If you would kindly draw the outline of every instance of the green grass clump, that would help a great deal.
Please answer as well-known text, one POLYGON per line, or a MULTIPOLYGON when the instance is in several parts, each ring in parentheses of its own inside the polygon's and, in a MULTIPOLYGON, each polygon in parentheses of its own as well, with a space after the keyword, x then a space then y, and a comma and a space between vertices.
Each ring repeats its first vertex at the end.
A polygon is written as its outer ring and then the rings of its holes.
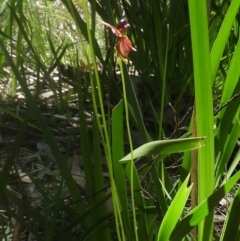
POLYGON ((238 18, 239 0, 221 2, 215 1, 207 8, 205 0, 196 4, 192 1, 109 1, 21 1, 12 0, 3 4, 1 8, 0 54, 1 103, 1 131, 2 139, 0 147, 1 159, 0 205, 5 214, 1 216, 1 227, 0 237, 4 240, 20 240, 25 237, 41 240, 190 240, 206 241, 219 240, 239 240, 239 177, 239 153, 237 149, 240 133, 239 110, 240 77, 239 58, 239 23, 238 18), (101 21, 114 25, 124 16, 131 25, 127 36, 137 50, 130 53, 128 66, 117 57, 115 46, 117 38, 101 21), (214 220, 214 211, 220 201, 230 192, 232 196, 231 203, 219 233, 217 224, 214 220))

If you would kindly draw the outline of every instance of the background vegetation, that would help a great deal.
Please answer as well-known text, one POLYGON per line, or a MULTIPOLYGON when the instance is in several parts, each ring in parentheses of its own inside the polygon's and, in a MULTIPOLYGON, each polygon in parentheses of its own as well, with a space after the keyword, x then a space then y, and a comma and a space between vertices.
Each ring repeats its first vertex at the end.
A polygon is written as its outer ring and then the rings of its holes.
POLYGON ((69 240, 191 240, 208 241, 217 240, 240 240, 239 142, 240 130, 239 114, 240 76, 239 12, 240 0, 224 1, 175 1, 171 0, 125 1, 74 1, 70 0, 54 1, 20 1, 11 0, 2 2, 0 12, 1 23, 0 36, 1 120, 1 170, 0 174, 1 240, 69 240), (115 46, 116 38, 100 21, 104 21, 114 26, 124 16, 131 25, 128 35, 137 51, 130 54, 131 63, 127 65, 116 59, 115 46))

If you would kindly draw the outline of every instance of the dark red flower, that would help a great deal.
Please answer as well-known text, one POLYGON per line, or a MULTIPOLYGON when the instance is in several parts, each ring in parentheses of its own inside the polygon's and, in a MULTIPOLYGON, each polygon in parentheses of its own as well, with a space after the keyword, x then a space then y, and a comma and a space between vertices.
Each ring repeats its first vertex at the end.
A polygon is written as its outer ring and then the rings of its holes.
POLYGON ((128 59, 127 59, 129 54, 132 50, 135 51, 137 50, 132 46, 132 44, 130 40, 129 40, 127 36, 123 36, 125 37, 118 37, 117 43, 116 44, 116 48, 118 56, 127 64, 128 63, 128 59))
POLYGON ((105 26, 109 27, 112 31, 117 37, 116 49, 117 51, 118 56, 127 64, 128 63, 128 59, 127 59, 129 54, 132 50, 135 51, 137 50, 133 47, 131 42, 126 35, 127 33, 127 31, 130 26, 128 22, 124 19, 121 19, 117 25, 115 27, 107 23, 100 20, 105 26))

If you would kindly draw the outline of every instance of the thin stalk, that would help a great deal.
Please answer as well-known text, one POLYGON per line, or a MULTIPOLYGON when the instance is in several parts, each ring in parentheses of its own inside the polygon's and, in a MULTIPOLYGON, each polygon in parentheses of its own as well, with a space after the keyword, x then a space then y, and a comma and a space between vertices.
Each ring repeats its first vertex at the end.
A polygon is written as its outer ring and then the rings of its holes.
POLYGON ((131 177, 130 181, 131 191, 131 198, 132 204, 133 216, 134 230, 136 241, 138 240, 137 225, 136 218, 136 214, 134 198, 134 187, 133 182, 134 184, 133 175, 133 164, 134 166, 133 157, 133 146, 132 142, 130 126, 129 121, 128 102, 127 98, 125 80, 123 70, 122 61, 120 58, 118 62, 119 64, 121 73, 121 77, 123 89, 123 95, 125 108, 126 120, 126 124, 128 136, 129 143, 131 156, 131 177))
MULTIPOLYGON (((108 168, 112 191, 112 197, 115 216, 115 219, 117 228, 117 232, 119 240, 121 240, 120 230, 119 229, 118 225, 120 222, 120 227, 124 227, 123 226, 123 224, 121 215, 120 206, 114 179, 113 172, 112 159, 111 152, 111 148, 107 126, 105 111, 104 112, 103 98, 101 88, 101 84, 99 79, 98 68, 96 62, 96 58, 94 50, 92 38, 92 34, 90 30, 89 14, 87 5, 85 2, 84 7, 84 9, 86 17, 86 25, 88 26, 87 31, 88 39, 90 47, 90 55, 94 70, 94 75, 96 83, 98 87, 97 89, 98 95, 98 99, 100 106, 100 111, 102 119, 102 124, 100 123, 100 119, 96 118, 101 138, 102 138, 104 150, 106 155, 107 164, 108 168)), ((91 84, 92 90, 92 97, 95 115, 98 116, 97 103, 93 78, 93 75, 90 75, 91 84)), ((124 237, 124 235, 122 232, 122 237, 124 237)), ((123 230, 122 228, 120 229, 123 230)))

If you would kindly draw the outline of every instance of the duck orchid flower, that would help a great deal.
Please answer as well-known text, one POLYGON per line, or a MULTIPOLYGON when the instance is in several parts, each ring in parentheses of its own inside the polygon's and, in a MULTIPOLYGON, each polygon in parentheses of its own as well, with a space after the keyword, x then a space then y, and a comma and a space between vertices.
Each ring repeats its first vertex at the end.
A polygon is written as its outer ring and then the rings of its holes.
POLYGON ((130 25, 126 20, 127 19, 121 19, 117 25, 115 27, 103 21, 101 21, 103 24, 111 29, 114 35, 116 35, 117 39, 116 46, 115 46, 117 53, 118 57, 120 57, 127 65, 128 61, 128 55, 129 55, 131 51, 136 51, 136 50, 132 45, 132 43, 127 36, 127 32, 130 25))

